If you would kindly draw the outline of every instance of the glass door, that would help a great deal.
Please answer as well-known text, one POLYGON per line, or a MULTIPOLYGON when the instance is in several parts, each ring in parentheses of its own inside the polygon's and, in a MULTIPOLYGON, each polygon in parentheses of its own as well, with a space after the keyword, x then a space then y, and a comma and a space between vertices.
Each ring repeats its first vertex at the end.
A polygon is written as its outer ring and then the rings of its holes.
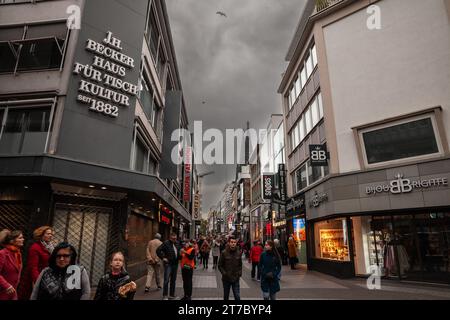
POLYGON ((450 213, 431 213, 427 214, 415 215, 415 235, 417 240, 418 266, 418 271, 420 274, 420 279, 429 282, 443 282, 450 283, 449 256, 450 217, 450 213))

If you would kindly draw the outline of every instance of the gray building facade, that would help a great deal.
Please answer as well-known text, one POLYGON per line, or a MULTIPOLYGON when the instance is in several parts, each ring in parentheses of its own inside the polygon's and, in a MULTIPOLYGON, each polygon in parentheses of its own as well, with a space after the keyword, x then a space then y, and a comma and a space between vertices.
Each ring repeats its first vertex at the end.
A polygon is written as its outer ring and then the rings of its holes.
POLYGON ((190 203, 183 201, 181 191, 182 171, 178 170, 169 177, 160 177, 160 164, 163 154, 163 136, 168 135, 163 125, 164 115, 182 117, 182 125, 188 127, 185 105, 173 113, 171 104, 166 102, 166 95, 182 91, 166 7, 164 1, 55 0, 51 1, 0 3, 0 228, 21 229, 29 240, 34 228, 44 225, 53 225, 57 241, 70 241, 79 250, 79 262, 87 267, 94 287, 107 267, 109 256, 115 250, 125 251, 129 271, 135 279, 146 273, 145 249, 148 241, 159 231, 166 239, 171 231, 188 230, 191 220, 190 203))

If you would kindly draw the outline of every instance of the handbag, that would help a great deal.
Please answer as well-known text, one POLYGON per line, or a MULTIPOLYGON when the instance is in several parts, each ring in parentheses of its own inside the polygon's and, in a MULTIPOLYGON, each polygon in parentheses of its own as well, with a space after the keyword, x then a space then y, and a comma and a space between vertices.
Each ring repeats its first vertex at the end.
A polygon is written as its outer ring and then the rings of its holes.
POLYGON ((274 276, 273 272, 269 272, 265 274, 265 278, 267 281, 271 281, 274 280, 274 276))

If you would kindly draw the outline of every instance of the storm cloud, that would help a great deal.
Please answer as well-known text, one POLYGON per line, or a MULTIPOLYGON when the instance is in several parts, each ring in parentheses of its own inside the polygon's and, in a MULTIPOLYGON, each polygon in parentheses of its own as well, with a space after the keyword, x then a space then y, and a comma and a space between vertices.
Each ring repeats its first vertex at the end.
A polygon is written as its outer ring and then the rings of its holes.
MULTIPOLYGON (((281 113, 281 97, 276 92, 286 66, 285 57, 299 19, 304 0, 166 0, 171 28, 190 124, 196 121, 203 121, 203 129, 214 128, 222 130, 236 128, 244 128, 249 120, 251 127, 257 129, 266 127, 271 114, 281 113), (225 13, 227 18, 215 13, 219 11, 225 13)), ((205 178, 203 182, 203 197, 202 210, 204 214, 219 201, 225 183, 233 180, 235 176, 235 166, 227 165, 199 166, 199 173, 214 170, 215 174, 205 178)))

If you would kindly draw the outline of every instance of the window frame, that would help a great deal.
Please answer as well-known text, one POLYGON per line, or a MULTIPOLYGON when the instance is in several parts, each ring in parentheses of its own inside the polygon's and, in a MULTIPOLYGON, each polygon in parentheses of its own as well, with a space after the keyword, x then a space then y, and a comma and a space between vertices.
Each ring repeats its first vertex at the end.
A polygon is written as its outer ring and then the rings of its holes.
MULTIPOLYGON (((45 98, 35 104, 33 100, 19 100, 13 104, 5 104, 4 108, 0 103, 0 108, 3 112, 0 119, 0 142, 2 138, 8 117, 9 110, 13 110, 22 109, 31 110, 34 108, 50 107, 49 120, 49 126, 46 135, 45 143, 44 148, 41 154, 47 154, 49 146, 50 141, 50 137, 53 131, 54 118, 57 105, 57 97, 51 98, 45 98)), ((18 153, 20 154, 10 153, 13 155, 29 155, 26 153, 18 153)))
POLYGON ((58 41, 60 39, 53 35, 43 37, 39 37, 27 38, 28 30, 30 26, 37 26, 57 24, 63 24, 68 21, 65 19, 61 19, 57 20, 53 20, 35 23, 31 23, 21 24, 14 26, 3 26, 2 30, 15 27, 19 28, 23 28, 22 38, 20 39, 3 40, 2 43, 8 43, 15 57, 15 64, 14 71, 6 72, 0 72, 0 75, 5 74, 12 74, 32 72, 52 71, 59 70, 61 73, 64 68, 65 61, 66 57, 66 53, 71 32, 70 28, 66 28, 64 43, 61 47, 58 41), (61 54, 61 61, 59 67, 51 68, 36 69, 24 70, 18 70, 21 54, 23 43, 50 39, 54 39, 56 43, 61 54), (18 44, 17 52, 16 53, 13 47, 14 44, 18 44))
POLYGON ((440 135, 438 123, 435 112, 429 112, 424 114, 413 116, 407 116, 380 124, 377 124, 357 130, 358 144, 361 149, 363 163, 366 168, 376 168, 390 165, 403 164, 409 162, 432 159, 442 156, 445 154, 442 138, 440 135), (372 164, 368 163, 366 147, 364 141, 363 134, 366 133, 407 123, 425 119, 429 119, 430 117, 438 149, 438 152, 430 154, 422 155, 411 157, 380 162, 372 164))
POLYGON ((314 170, 315 169, 311 167, 310 163, 310 159, 308 158, 299 165, 293 172, 293 177, 295 188, 292 190, 294 190, 294 194, 297 194, 303 191, 311 186, 316 184, 324 179, 329 175, 329 171, 326 175, 325 166, 321 166, 320 169, 320 176, 316 181, 312 182, 310 181, 310 177, 309 172, 314 170), (306 177, 306 186, 303 188, 299 190, 298 188, 297 179, 297 174, 301 174, 301 170, 305 167, 306 177))

